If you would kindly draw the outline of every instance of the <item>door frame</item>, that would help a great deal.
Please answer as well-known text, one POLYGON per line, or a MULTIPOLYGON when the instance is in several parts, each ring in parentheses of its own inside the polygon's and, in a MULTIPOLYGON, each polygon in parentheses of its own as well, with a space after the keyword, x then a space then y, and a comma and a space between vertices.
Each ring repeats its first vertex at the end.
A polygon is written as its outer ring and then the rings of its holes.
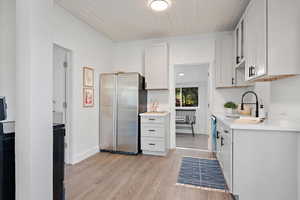
MULTIPOLYGON (((53 52, 55 48, 57 48, 61 49, 66 52, 67 60, 67 67, 65 79, 65 100, 67 104, 66 108, 65 123, 65 128, 66 132, 65 139, 65 163, 68 164, 72 164, 73 160, 72 156, 74 151, 74 145, 72 131, 72 107, 73 109, 72 92, 73 86, 72 82, 72 78, 73 58, 73 54, 72 50, 66 48, 58 44, 54 43, 53 44, 53 52)), ((53 54, 53 60, 55 59, 53 54)))
POLYGON ((169 81, 170 87, 169 98, 171 114, 170 127, 170 139, 171 149, 176 149, 176 115, 175 96, 176 98, 175 89, 175 67, 178 66, 183 66, 181 65, 188 66, 207 65, 209 74, 208 73, 207 91, 208 99, 207 97, 208 102, 207 117, 207 129, 209 133, 208 134, 208 150, 201 150, 199 151, 204 151, 211 152, 212 150, 211 138, 210 129, 210 122, 209 117, 211 116, 212 110, 212 91, 213 81, 214 81, 212 77, 214 64, 213 62, 201 62, 197 63, 181 63, 171 64, 169 67, 169 81))

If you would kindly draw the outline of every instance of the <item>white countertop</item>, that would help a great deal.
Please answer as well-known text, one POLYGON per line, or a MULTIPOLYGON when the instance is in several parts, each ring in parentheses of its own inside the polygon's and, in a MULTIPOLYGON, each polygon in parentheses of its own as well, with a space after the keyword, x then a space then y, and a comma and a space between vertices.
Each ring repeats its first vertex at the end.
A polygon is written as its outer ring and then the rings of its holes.
POLYGON ((1 134, 3 132, 5 134, 11 133, 15 133, 15 121, 5 120, 4 121, 0 121, 1 125, 2 123, 2 127, 1 129, 3 130, 0 130, 1 134))
POLYGON ((163 112, 149 112, 141 113, 140 116, 164 116, 169 115, 169 112, 165 111, 161 111, 163 112))
POLYGON ((257 124, 248 124, 234 123, 235 119, 232 119, 227 117, 223 114, 219 113, 214 113, 213 115, 217 117, 217 119, 222 121, 225 125, 232 129, 239 130, 253 130, 268 131, 272 131, 291 132, 300 132, 300 125, 291 123, 282 123, 279 121, 273 121, 267 120, 261 123, 257 124))

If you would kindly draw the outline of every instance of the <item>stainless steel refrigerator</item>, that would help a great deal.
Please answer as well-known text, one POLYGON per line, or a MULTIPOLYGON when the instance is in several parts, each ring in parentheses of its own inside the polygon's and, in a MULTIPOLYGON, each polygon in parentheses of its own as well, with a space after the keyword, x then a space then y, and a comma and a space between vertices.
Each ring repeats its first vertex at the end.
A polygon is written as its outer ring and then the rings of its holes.
POLYGON ((145 89, 145 79, 138 73, 108 73, 100 75, 100 151, 116 152, 121 153, 138 154, 140 151, 140 120, 139 113, 146 112, 147 108, 147 92, 145 89))

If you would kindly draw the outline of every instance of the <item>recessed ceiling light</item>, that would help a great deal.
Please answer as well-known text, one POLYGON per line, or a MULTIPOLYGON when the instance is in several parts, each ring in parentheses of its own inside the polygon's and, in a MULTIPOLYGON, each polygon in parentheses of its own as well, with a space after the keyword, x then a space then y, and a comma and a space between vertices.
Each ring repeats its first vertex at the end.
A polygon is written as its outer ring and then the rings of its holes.
POLYGON ((182 77, 182 76, 186 75, 183 73, 179 73, 178 75, 182 77))
POLYGON ((169 0, 148 0, 148 5, 152 10, 160 12, 160 11, 164 11, 165 10, 171 5, 171 1, 169 0))

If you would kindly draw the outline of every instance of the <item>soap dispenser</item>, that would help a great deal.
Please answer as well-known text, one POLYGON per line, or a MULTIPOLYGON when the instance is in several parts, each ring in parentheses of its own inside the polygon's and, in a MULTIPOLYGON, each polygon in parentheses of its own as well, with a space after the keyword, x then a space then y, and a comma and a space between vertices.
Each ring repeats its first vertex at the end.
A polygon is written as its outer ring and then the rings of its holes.
POLYGON ((259 117, 261 120, 265 120, 267 117, 267 113, 265 107, 265 105, 261 104, 260 103, 259 110, 259 117))
POLYGON ((260 99, 259 112, 259 117, 261 120, 265 120, 267 118, 267 114, 265 106, 263 103, 263 101, 264 100, 260 99))

